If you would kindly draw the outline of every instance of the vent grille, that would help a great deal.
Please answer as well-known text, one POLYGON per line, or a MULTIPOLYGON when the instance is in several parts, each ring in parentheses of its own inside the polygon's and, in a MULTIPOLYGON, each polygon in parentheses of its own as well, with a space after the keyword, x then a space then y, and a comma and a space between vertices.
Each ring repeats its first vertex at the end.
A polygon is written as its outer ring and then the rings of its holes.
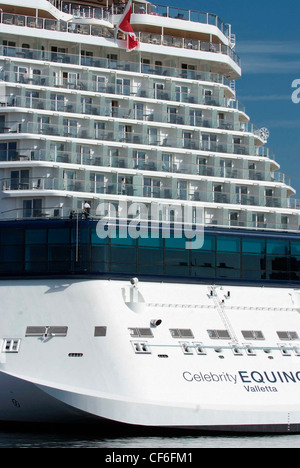
POLYGON ((192 329, 170 329, 171 336, 174 338, 194 338, 194 336, 191 330, 192 329))
POLYGON ((30 327, 27 327, 25 335, 26 337, 31 336, 43 336, 45 333, 46 327, 32 326, 28 326, 30 327))
POLYGON ((277 331, 277 334, 280 340, 286 340, 288 341, 299 340, 299 336, 298 336, 297 332, 293 331, 277 331))
POLYGON ((141 337, 153 337, 153 334, 150 328, 139 328, 138 330, 141 337))
POLYGON ((48 330, 48 334, 58 336, 66 336, 67 334, 68 327, 64 326, 50 326, 48 330))
POLYGON ((231 339, 230 332, 229 334, 228 330, 207 330, 208 334, 211 339, 231 339))
POLYGON ((152 338, 153 336, 152 330, 149 328, 129 328, 130 336, 133 337, 145 337, 152 338))
POLYGON ((26 337, 57 336, 65 336, 67 335, 68 327, 64 326, 27 326, 25 335, 26 337))
POLYGON ((265 338, 262 332, 262 331, 243 330, 242 330, 243 337, 248 340, 265 340, 265 338))
POLYGON ((105 326, 96 326, 94 332, 94 336, 97 337, 101 337, 106 336, 107 331, 107 327, 105 326))

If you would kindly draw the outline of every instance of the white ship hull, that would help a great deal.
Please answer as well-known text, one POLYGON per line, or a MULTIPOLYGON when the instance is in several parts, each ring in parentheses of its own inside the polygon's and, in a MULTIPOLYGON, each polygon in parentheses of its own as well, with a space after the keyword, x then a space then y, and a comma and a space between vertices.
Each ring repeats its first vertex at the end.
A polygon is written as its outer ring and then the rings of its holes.
POLYGON ((236 431, 295 432, 300 430, 300 358, 297 342, 284 342, 278 338, 277 332, 298 330, 300 304, 298 290, 234 286, 210 288, 206 285, 139 283, 138 290, 125 281, 87 280, 42 280, 1 281, 1 327, 0 420, 7 421, 71 423, 75 421, 114 422, 137 426, 236 431), (28 327, 68 327, 65 336, 49 333, 42 336, 28 336, 28 327), (265 340, 256 342, 243 339, 242 330, 262 330, 265 340), (211 339, 206 330, 220 330, 229 329, 232 339, 211 339), (193 338, 174 338, 169 330, 192 330, 193 338), (132 337, 132 329, 150 329, 154 337, 132 337), (95 327, 106 327, 106 333, 101 336, 94 336, 95 327), (150 321, 161 320, 160 326, 150 328, 150 321), (18 349, 9 349, 10 341, 18 342, 18 349))

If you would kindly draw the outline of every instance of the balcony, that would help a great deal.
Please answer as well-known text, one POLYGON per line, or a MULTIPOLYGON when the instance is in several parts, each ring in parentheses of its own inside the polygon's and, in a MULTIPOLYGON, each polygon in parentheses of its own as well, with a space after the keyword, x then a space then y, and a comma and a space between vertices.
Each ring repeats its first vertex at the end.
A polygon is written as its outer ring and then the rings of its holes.
MULTIPOLYGON (((184 71, 180 68, 170 67, 163 65, 152 67, 148 65, 135 62, 117 60, 112 60, 102 57, 91 56, 91 57, 80 56, 76 54, 65 53, 61 52, 43 51, 35 49, 27 49, 11 46, 0 46, 0 54, 7 57, 42 61, 46 61, 78 65, 111 70, 125 71, 153 75, 158 75, 162 77, 174 77, 178 78, 222 84, 230 87, 230 81, 220 74, 194 70, 184 71)), ((47 80, 37 84, 47 85, 47 80)), ((74 86, 73 82, 68 85, 74 86)), ((65 81, 66 87, 69 87, 65 81)))
POLYGON ((55 119, 51 119, 46 123, 42 121, 38 122, 34 122, 6 121, 0 128, 0 134, 23 134, 25 133, 34 135, 59 136, 67 138, 110 141, 116 143, 125 143, 129 145, 141 145, 146 146, 170 148, 170 150, 178 149, 185 150, 189 152, 198 151, 213 153, 240 154, 247 156, 255 156, 273 159, 273 153, 266 147, 259 147, 247 144, 243 145, 218 141, 213 141, 201 140, 202 133, 198 132, 183 132, 182 137, 177 137, 171 128, 166 136, 166 128, 150 128, 156 132, 149 133, 147 129, 143 132, 140 132, 140 126, 136 127, 132 126, 132 130, 125 133, 118 131, 110 131, 110 125, 105 121, 95 121, 94 129, 87 123, 79 118, 72 117, 71 119, 65 117, 62 125, 55 124, 55 119), (101 123, 101 128, 97 126, 97 122, 101 123), (184 134, 189 133, 190 137, 184 134))
POLYGON ((68 178, 44 177, 7 178, 1 179, 1 185, 4 192, 16 193, 19 197, 20 192, 34 192, 35 196, 41 196, 41 192, 50 191, 77 192, 84 193, 86 198, 89 194, 102 194, 134 197, 168 199, 201 202, 206 204, 219 205, 231 205, 243 207, 248 207, 252 212, 256 207, 290 209, 300 202, 296 200, 297 199, 273 197, 270 204, 270 197, 261 196, 249 193, 246 195, 240 195, 224 189, 221 191, 204 189, 204 185, 198 182, 192 181, 185 181, 181 179, 174 178, 177 184, 171 184, 171 179, 157 175, 156 177, 144 176, 141 183, 133 182, 133 177, 123 173, 121 168, 118 172, 118 182, 114 182, 111 173, 90 173, 95 175, 88 179, 80 179, 78 172, 74 171, 72 177, 68 178))
MULTIPOLYGON (((168 18, 216 26, 227 38, 231 39, 231 29, 229 25, 224 23, 218 16, 210 13, 203 12, 173 7, 165 6, 142 2, 140 3, 133 3, 133 8, 132 13, 135 15, 150 15, 156 17, 168 18)), ((72 15, 77 19, 92 20, 111 21, 112 15, 118 15, 122 14, 124 10, 124 6, 119 4, 113 5, 110 7, 98 7, 94 8, 90 6, 79 5, 64 1, 60 4, 54 0, 50 0, 52 4, 56 3, 56 7, 65 13, 72 15)), ((138 18, 137 16, 136 22, 138 22, 138 18)))
MULTIPOLYGON (((212 162, 205 164, 201 162, 202 158, 198 163, 192 155, 179 154, 167 155, 168 159, 162 159, 159 147, 156 151, 146 152, 135 152, 128 154, 126 149, 117 151, 117 155, 113 155, 113 153, 105 154, 99 146, 89 147, 83 146, 82 152, 78 151, 47 151, 43 149, 2 149, 0 152, 0 162, 12 162, 41 161, 53 163, 63 163, 108 168, 112 167, 117 168, 125 168, 134 171, 138 170, 140 171, 161 172, 173 174, 187 174, 201 176, 205 176, 209 181, 215 178, 234 179, 245 179, 245 184, 249 184, 249 180, 258 180, 261 182, 279 182, 286 185, 291 186, 291 178, 284 173, 280 172, 271 172, 268 170, 253 171, 252 169, 243 169, 236 160, 228 161, 231 165, 227 167, 222 167, 212 162)), ((102 134, 102 138, 108 141, 113 139, 113 133, 102 134)))
MULTIPOLYGON (((113 39, 113 29, 108 29, 101 26, 85 24, 81 24, 44 18, 38 18, 29 16, 0 12, 0 23, 14 27, 15 26, 67 33, 74 34, 81 34, 87 36, 105 37, 113 39)), ((159 34, 155 40, 155 44, 157 44, 157 39, 159 44, 174 47, 185 48, 202 51, 217 53, 228 56, 240 67, 240 59, 230 46, 217 44, 218 43, 209 43, 202 41, 187 41, 183 38, 178 38, 176 39, 170 36, 159 36, 159 34)), ((142 43, 153 43, 153 41, 149 34, 137 33, 137 39, 142 43)))

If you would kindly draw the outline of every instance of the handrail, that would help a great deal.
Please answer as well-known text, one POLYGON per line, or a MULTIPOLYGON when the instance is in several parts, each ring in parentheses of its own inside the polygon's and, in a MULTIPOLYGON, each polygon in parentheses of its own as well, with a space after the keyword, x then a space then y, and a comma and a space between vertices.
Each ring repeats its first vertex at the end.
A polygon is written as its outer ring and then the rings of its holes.
POLYGON ((120 195, 134 197, 152 198, 157 199, 184 200, 188 201, 230 205, 237 205, 246 207, 255 207, 293 209, 299 205, 299 199, 292 199, 288 197, 276 196, 275 191, 273 196, 261 195, 252 187, 247 187, 246 193, 233 193, 227 190, 223 186, 214 184, 214 189, 209 188, 205 190, 201 189, 197 185, 197 181, 190 182, 186 180, 178 179, 176 188, 172 187, 171 179, 157 176, 155 177, 144 176, 142 182, 131 182, 131 177, 123 174, 121 169, 118 174, 118 181, 114 183, 114 174, 105 174, 106 179, 104 182, 104 174, 94 174, 94 178, 89 180, 76 178, 77 174, 73 170, 73 178, 45 177, 27 177, 11 178, 4 178, 0 180, 2 190, 5 192, 35 191, 36 195, 44 191, 57 191, 78 192, 92 195, 93 194, 120 195), (100 181, 97 177, 102 176, 100 181))
MULTIPOLYGON (((70 113, 76 113, 101 117, 111 117, 131 120, 135 120, 171 124, 176 124, 180 126, 201 127, 212 130, 219 129, 223 131, 250 133, 260 138, 260 129, 254 124, 250 122, 246 122, 236 121, 232 119, 232 114, 227 114, 225 119, 219 118, 210 118, 205 115, 205 109, 194 110, 186 117, 183 107, 178 107, 182 101, 180 99, 184 93, 174 92, 174 96, 170 96, 174 102, 165 112, 157 111, 138 111, 128 106, 112 106, 101 109, 96 97, 92 98, 82 95, 82 103, 77 103, 73 94, 63 95, 52 91, 50 99, 39 97, 39 92, 33 91, 31 96, 22 96, 10 93, 9 95, 0 95, 0 107, 22 107, 39 110, 43 110, 56 111, 70 113)), ((129 85, 117 85, 103 86, 102 92, 109 94, 116 94, 124 96, 128 95, 130 89, 134 89, 129 85), (127 92, 124 88, 128 88, 127 92)), ((148 87, 142 90, 151 97, 158 100, 166 100, 168 93, 148 87)), ((12 82, 27 84, 37 84, 41 79, 40 74, 35 78, 24 77, 21 73, 21 79, 12 82)), ((212 104, 212 98, 208 99, 204 96, 201 103, 199 98, 198 105, 209 106, 217 104, 212 104)), ((223 102, 217 102, 224 107, 231 102, 224 98, 223 102)), ((0 72, 0 81, 2 76, 5 82, 7 77, 0 72)), ((96 82, 90 82, 94 84, 94 90, 96 90, 96 82)), ((194 95, 188 94, 189 98, 194 95)), ((87 82, 82 81, 82 85, 87 82)), ((43 80, 46 80, 43 74, 43 80)), ((67 89, 73 89, 72 86, 67 89)))
MULTIPOLYGON (((61 32, 66 32, 74 34, 81 34, 100 37, 101 36, 111 38, 113 41, 113 33, 103 30, 103 26, 75 23, 44 18, 37 18, 35 17, 10 13, 0 12, 0 23, 12 26, 26 27, 56 31, 61 32)), ((172 37, 168 41, 168 36, 166 36, 166 43, 164 43, 164 37, 161 38, 161 43, 165 45, 183 48, 189 48, 209 52, 219 53, 224 55, 228 55, 232 60, 240 66, 240 59, 231 47, 214 43, 209 43, 202 41, 198 41, 194 44, 190 41, 183 40, 180 42, 176 41, 173 43, 172 37)), ((141 33, 137 34, 139 42, 151 42, 148 38, 150 37, 141 33)))
MULTIPOLYGON (((76 220, 80 218, 88 222, 90 220, 98 221, 101 217, 97 215, 98 200, 95 205, 95 201, 91 202, 91 207, 90 216, 86 218, 81 211, 72 209, 71 207, 67 208, 56 207, 50 206, 46 206, 41 209, 35 210, 33 209, 25 216, 23 208, 17 208, 0 212, 0 221, 4 221, 8 222, 13 221, 25 221, 27 222, 39 220, 46 220, 50 222, 56 220, 67 219, 76 220)), ((223 228, 228 228, 249 229, 257 231, 273 231, 294 232, 299 233, 300 228, 298 218, 287 224, 285 223, 275 221, 271 222, 265 219, 264 221, 235 220, 231 220, 226 216, 217 215, 209 218, 204 217, 204 227, 223 228)), ((128 218, 128 220, 122 220, 122 222, 126 221, 131 222, 132 218, 128 218)), ((116 218, 116 222, 121 219, 116 218)), ((113 221, 114 221, 114 218, 109 218, 113 221)))
MULTIPOLYGON (((215 73, 198 70, 184 70, 180 68, 173 67, 169 67, 165 65, 156 65, 152 67, 143 63, 117 60, 118 62, 103 57, 91 56, 84 56, 76 54, 64 53, 63 52, 57 53, 49 51, 9 46, 0 46, 0 54, 11 59, 20 60, 26 59, 30 60, 44 61, 65 64, 69 64, 102 69, 114 70, 118 72, 125 72, 142 73, 143 75, 158 76, 165 81, 169 77, 182 79, 184 81, 190 80, 221 84, 230 88, 231 83, 225 76, 215 73)), ((53 82, 52 86, 56 85, 50 75, 43 74, 43 82, 37 83, 38 85, 42 84, 50 87, 51 77, 53 82)), ((78 89, 89 90, 88 83, 84 83, 84 80, 78 80, 78 89)), ((245 106, 239 103, 237 108, 245 113, 245 106)), ((22 82, 26 82, 25 75, 22 82)), ((4 76, 3 70, 6 68, 4 67, 2 71, 2 76, 4 76)))
MULTIPOLYGON (((181 20, 194 22, 216 26, 228 39, 231 35, 231 27, 220 19, 217 15, 206 12, 173 7, 150 3, 137 1, 133 3, 133 14, 145 14, 181 20)), ((116 15, 123 13, 125 6, 119 3, 101 7, 101 6, 95 8, 85 5, 72 4, 72 2, 63 1, 60 6, 59 1, 51 0, 51 3, 58 9, 66 13, 76 15, 80 17, 84 17, 96 19, 101 19, 116 15)))
POLYGON ((227 159, 214 164, 211 163, 211 158, 207 156, 199 156, 195 158, 193 154, 188 155, 184 154, 176 153, 169 154, 166 149, 161 155, 161 147, 156 151, 145 151, 133 149, 130 153, 121 150, 116 156, 108 151, 108 154, 97 144, 93 146, 80 145, 77 151, 51 151, 41 148, 37 149, 19 148, 13 151, 9 149, 0 151, 0 163, 8 161, 37 162, 43 162, 69 164, 84 166, 89 166, 89 170, 106 170, 110 168, 117 168, 121 171, 148 171, 154 175, 158 172, 180 175, 184 176, 191 175, 204 176, 208 181, 216 178, 242 180, 244 185, 253 184, 253 180, 263 185, 263 182, 278 182, 291 187, 291 178, 285 173, 276 170, 276 172, 259 168, 260 164, 256 165, 252 168, 243 168, 241 161, 234 158, 231 160, 227 159))
MULTIPOLYGON (((139 67, 137 63, 128 63, 118 62, 118 66, 114 63, 110 63, 109 59, 102 59, 81 57, 80 65, 86 67, 93 67, 101 69, 100 81, 96 81, 97 75, 93 76, 94 80, 85 77, 86 71, 82 71, 75 76, 75 71, 67 74, 73 78, 55 77, 46 73, 42 69, 43 73, 37 74, 28 73, 29 65, 18 61, 19 56, 22 59, 27 57, 31 60, 50 61, 62 63, 72 63, 77 66, 79 61, 73 59, 78 57, 65 54, 58 57, 56 53, 44 52, 28 49, 13 48, 0 45, 0 55, 10 58, 10 64, 4 64, 0 72, 0 80, 7 82, 47 87, 64 88, 72 90, 121 95, 142 98, 180 102, 190 104, 197 104, 218 107, 226 107, 245 113, 245 106, 235 98, 216 95, 214 88, 211 90, 212 96, 199 95, 198 89, 195 89, 193 81, 199 81, 211 83, 212 88, 215 82, 229 87, 229 83, 219 75, 206 72, 192 72, 186 73, 182 70, 163 67, 153 69, 143 65, 139 67), (160 84, 154 87, 152 82, 142 87, 133 86, 129 76, 131 72, 143 74, 143 78, 147 75, 152 78, 161 80, 160 84), (176 87, 172 91, 167 80, 169 76, 181 79, 176 83, 176 87), (116 76, 116 81, 112 80, 110 74, 106 75, 102 69, 115 70, 116 76), (11 64, 19 66, 21 71, 17 72, 13 71, 11 64), (128 80, 123 83, 117 80, 128 80), (188 81, 187 86, 182 86, 188 81), (14 61, 11 57, 15 57, 14 61)), ((90 73, 97 73, 93 69, 90 73)))
POLYGON ((174 149, 180 149, 189 152, 203 151, 211 153, 232 154, 255 156, 272 159, 272 154, 268 147, 259 147, 255 145, 251 145, 246 142, 234 143, 228 143, 221 141, 217 141, 214 134, 212 138, 204 139, 200 139, 199 129, 187 130, 182 129, 182 136, 178 136, 176 131, 170 128, 167 136, 164 129, 152 126, 144 131, 140 131, 140 127, 131 126, 130 132, 125 125, 120 125, 119 130, 114 129, 110 122, 103 116, 103 120, 98 119, 94 121, 94 125, 92 130, 87 120, 82 120, 82 115, 71 117, 65 115, 62 125, 50 121, 46 122, 41 119, 37 122, 31 121, 7 121, 0 129, 0 136, 11 135, 26 134, 55 136, 75 139, 94 140, 114 143, 117 146, 122 143, 135 145, 142 151, 144 147, 159 147, 165 151, 169 148, 174 149))

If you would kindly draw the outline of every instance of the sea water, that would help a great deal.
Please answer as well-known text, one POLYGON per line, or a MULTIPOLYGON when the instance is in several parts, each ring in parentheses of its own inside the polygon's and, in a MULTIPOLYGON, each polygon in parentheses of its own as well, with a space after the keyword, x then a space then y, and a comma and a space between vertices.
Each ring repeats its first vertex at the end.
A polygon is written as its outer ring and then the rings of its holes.
POLYGON ((124 436, 108 437, 95 433, 81 434, 46 432, 17 432, 11 430, 0 432, 0 448, 103 448, 101 457, 104 462, 119 461, 118 457, 125 449, 127 455, 126 464, 137 466, 142 464, 143 456, 135 463, 136 459, 132 459, 132 464, 128 456, 132 450, 132 455, 139 455, 139 450, 147 449, 147 457, 152 456, 151 460, 154 464, 179 461, 185 461, 185 465, 194 461, 197 456, 197 449, 206 448, 300 448, 300 435, 255 435, 251 436, 227 435, 186 435, 174 437, 165 436, 129 437, 124 436), (115 457, 114 461, 108 457, 115 457))

